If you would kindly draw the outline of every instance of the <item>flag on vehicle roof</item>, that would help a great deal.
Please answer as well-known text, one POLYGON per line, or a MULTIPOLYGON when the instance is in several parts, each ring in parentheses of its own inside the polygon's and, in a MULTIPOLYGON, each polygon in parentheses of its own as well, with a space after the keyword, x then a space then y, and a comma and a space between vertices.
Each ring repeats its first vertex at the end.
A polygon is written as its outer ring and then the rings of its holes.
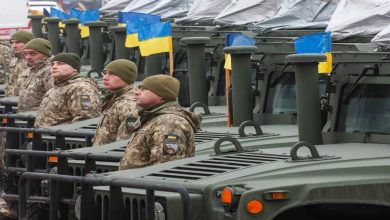
MULTIPOLYGON (((256 42, 255 39, 252 38, 244 34, 240 33, 230 33, 225 35, 225 47, 234 46, 254 46, 256 42)), ((225 54, 225 63, 224 68, 227 69, 231 70, 231 58, 230 54, 225 54)))
POLYGON ((329 32, 322 32, 320 33, 315 33, 306 35, 298 38, 294 40, 294 43, 295 53, 321 53, 326 55, 327 59, 327 61, 319 63, 318 70, 319 73, 324 73, 329 74, 332 70, 332 57, 331 50, 332 52, 331 43, 331 33, 329 32))
POLYGON ((82 38, 85 38, 89 36, 89 28, 84 24, 87 22, 95 21, 99 20, 100 16, 99 10, 97 9, 92 9, 84 11, 81 11, 77 9, 73 8, 70 11, 70 17, 79 19, 80 23, 79 26, 80 32, 81 30, 80 34, 82 38))
POLYGON ((43 10, 43 15, 46 17, 51 17, 51 15, 49 11, 45 8, 43 10))
POLYGON ((141 56, 147 56, 160 53, 167 52, 173 52, 172 45, 172 35, 171 24, 168 22, 160 22, 158 23, 154 23, 143 26, 138 29, 139 51, 140 49, 141 56))
MULTIPOLYGON (((65 20, 70 18, 70 14, 68 14, 64 12, 61 10, 57 9, 53 7, 51 7, 49 13, 45 8, 44 11, 45 16, 50 17, 56 17, 62 20, 65 20), (48 13, 50 15, 45 15, 48 13)), ((65 24, 64 23, 60 21, 59 24, 59 28, 61 28, 61 29, 65 28, 65 24)))
POLYGON ((155 15, 142 13, 130 12, 124 12, 118 14, 118 22, 120 21, 126 24, 126 30, 127 34, 126 39, 125 46, 130 48, 133 47, 137 47, 139 46, 138 35, 138 29, 143 26, 154 23, 156 23, 160 22, 161 17, 155 15))
MULTIPOLYGON (((70 16, 70 15, 60 10, 53 7, 51 7, 50 10, 48 18, 49 17, 57 17, 62 20, 68 19, 70 16)), ((47 12, 48 11, 44 12, 47 13, 47 12)))

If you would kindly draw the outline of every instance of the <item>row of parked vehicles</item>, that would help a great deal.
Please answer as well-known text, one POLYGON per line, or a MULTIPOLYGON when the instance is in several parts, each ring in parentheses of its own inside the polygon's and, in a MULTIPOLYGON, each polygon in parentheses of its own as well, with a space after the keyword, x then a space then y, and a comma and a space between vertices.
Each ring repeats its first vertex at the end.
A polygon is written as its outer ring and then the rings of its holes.
MULTIPOLYGON (((35 112, 15 113, 15 100, 11 97, 0 99, 3 110, 1 131, 7 131, 5 199, 18 201, 20 219, 211 219, 389 219, 389 195, 390 177, 386 169, 390 166, 390 73, 389 53, 369 51, 365 43, 338 42, 333 44, 333 69, 330 74, 318 75, 317 64, 326 58, 321 54, 294 54, 292 40, 303 33, 322 30, 291 30, 288 37, 255 36, 257 46, 247 47, 224 48, 224 35, 227 31, 213 30, 203 27, 175 27, 173 34, 175 41, 176 77, 181 78, 182 86, 203 83, 207 84, 207 101, 199 104, 189 100, 188 89, 182 90, 180 101, 190 106, 191 110, 203 112, 202 131, 196 134, 196 151, 193 157, 137 169, 117 171, 118 163, 124 152, 127 140, 119 141, 95 148, 91 145, 98 118, 67 125, 59 125, 44 129, 32 128, 35 112), (194 34, 210 39, 201 44, 202 52, 198 54, 205 70, 205 81, 188 80, 198 69, 188 69, 187 53, 191 50, 187 42, 199 42, 199 38, 193 38, 194 34), (249 81, 242 82, 232 77, 232 88, 227 90, 224 84, 223 51, 232 55, 233 62, 240 65, 232 68, 232 76, 238 74, 249 77, 249 81), (225 106, 219 106, 232 96, 229 108, 233 113, 227 116, 225 106), (227 117, 232 117, 234 127, 226 127, 227 117), (242 90, 249 91, 249 95, 241 98, 242 90), (247 109, 240 109, 249 105, 249 115, 247 109)), ((144 61, 158 70, 163 70, 165 56, 157 56, 158 62, 144 61)), ((114 49, 115 35, 107 35, 106 41, 114 49)), ((137 59, 137 51, 132 51, 124 54, 129 59, 137 59)), ((117 53, 114 59, 123 54, 113 49, 117 53)))

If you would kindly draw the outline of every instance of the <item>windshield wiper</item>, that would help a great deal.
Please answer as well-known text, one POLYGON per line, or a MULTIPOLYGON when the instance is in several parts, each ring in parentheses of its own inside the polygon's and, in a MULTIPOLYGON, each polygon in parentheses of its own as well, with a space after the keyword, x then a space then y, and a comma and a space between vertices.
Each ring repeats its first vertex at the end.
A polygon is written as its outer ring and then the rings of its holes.
POLYGON ((374 71, 373 72, 372 75, 374 76, 378 76, 379 74, 379 67, 376 63, 374 66, 365 66, 362 71, 358 76, 358 77, 352 86, 350 91, 349 92, 346 96, 342 103, 344 104, 348 102, 351 96, 358 86, 359 81, 361 80, 363 76, 367 76, 368 74, 366 73, 370 70, 374 71))
POLYGON ((292 72, 284 72, 287 67, 293 64, 289 63, 288 63, 284 65, 280 71, 279 70, 280 75, 273 80, 270 84, 270 88, 271 86, 272 88, 276 86, 278 83, 279 85, 279 80, 280 82, 283 77, 292 72))

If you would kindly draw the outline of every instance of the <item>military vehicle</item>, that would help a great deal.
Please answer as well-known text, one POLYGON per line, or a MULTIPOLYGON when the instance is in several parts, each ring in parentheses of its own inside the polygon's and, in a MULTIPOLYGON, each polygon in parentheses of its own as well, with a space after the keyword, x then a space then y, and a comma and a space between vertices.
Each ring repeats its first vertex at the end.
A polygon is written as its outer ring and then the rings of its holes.
POLYGON ((248 149, 236 144, 236 151, 223 151, 219 145, 214 146, 214 153, 207 153, 194 157, 139 169, 112 172, 84 177, 74 177, 59 175, 24 173, 21 178, 20 187, 20 218, 26 219, 26 203, 40 202, 45 203, 50 201, 52 218, 67 218, 68 207, 62 204, 73 204, 70 193, 58 192, 57 186, 66 186, 65 182, 76 182, 82 185, 81 192, 81 219, 192 219, 289 219, 293 218, 310 219, 384 219, 389 217, 389 200, 386 195, 388 191, 390 180, 385 168, 389 166, 388 157, 386 153, 389 149, 389 97, 388 64, 380 63, 368 66, 361 71, 343 75, 334 74, 327 90, 329 97, 322 105, 329 113, 326 125, 321 133, 320 107, 316 64, 325 57, 317 55, 289 55, 287 61, 296 65, 297 98, 299 133, 300 142, 291 147, 264 149, 258 145, 248 149), (26 195, 25 186, 27 179, 48 179, 53 186, 48 197, 38 197, 30 192, 26 195), (309 148, 308 157, 303 153, 301 148, 309 148), (87 212, 93 208, 97 212, 87 212))

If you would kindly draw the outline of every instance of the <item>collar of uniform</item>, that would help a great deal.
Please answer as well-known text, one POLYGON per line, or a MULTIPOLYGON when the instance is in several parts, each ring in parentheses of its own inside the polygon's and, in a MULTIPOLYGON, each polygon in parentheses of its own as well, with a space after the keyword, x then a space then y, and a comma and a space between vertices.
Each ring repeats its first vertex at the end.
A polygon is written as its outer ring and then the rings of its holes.
POLYGON ((140 121, 141 121, 141 125, 145 123, 148 119, 150 116, 157 115, 159 111, 163 110, 162 109, 176 105, 176 101, 172 101, 170 102, 166 102, 159 105, 149 110, 143 110, 139 111, 140 121))
POLYGON ((122 96, 123 94, 128 93, 128 92, 133 90, 134 88, 133 84, 131 84, 116 90, 110 91, 105 95, 104 101, 106 101, 106 102, 117 98, 122 96))
POLYGON ((57 86, 63 85, 68 83, 75 79, 82 77, 78 72, 77 74, 76 74, 69 78, 63 81, 55 80, 54 79, 54 84, 57 86))
POLYGON ((29 65, 29 66, 32 70, 36 70, 41 68, 45 66, 50 66, 51 58, 52 57, 48 58, 47 58, 37 62, 32 65, 29 65))
POLYGON ((164 108, 172 106, 176 104, 176 101, 169 101, 171 102, 166 102, 156 106, 154 108, 147 110, 142 110, 140 111, 140 115, 141 117, 144 116, 150 115, 155 113, 159 111, 164 108))
POLYGON ((22 52, 17 54, 13 53, 14 57, 18 58, 18 60, 25 60, 24 57, 24 53, 22 52))

